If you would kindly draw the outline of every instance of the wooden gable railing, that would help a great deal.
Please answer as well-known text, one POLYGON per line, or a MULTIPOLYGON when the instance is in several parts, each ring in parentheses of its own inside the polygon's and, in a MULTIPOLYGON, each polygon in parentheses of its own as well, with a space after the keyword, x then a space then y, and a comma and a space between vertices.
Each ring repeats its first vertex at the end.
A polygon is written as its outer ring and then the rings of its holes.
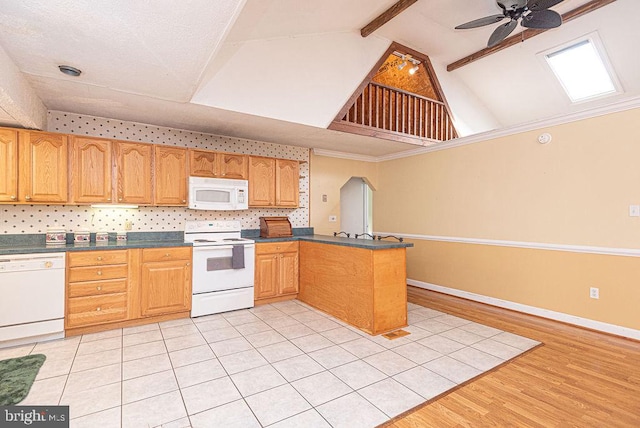
POLYGON ((393 42, 330 124, 328 129, 423 146, 457 138, 458 134, 451 119, 451 114, 443 92, 429 58, 423 54, 400 44, 393 42), (438 99, 434 99, 396 88, 373 82, 374 77, 387 58, 396 51, 406 53, 419 60, 423 64, 438 99))
POLYGON ((362 125, 379 129, 432 140, 443 141, 449 140, 457 136, 455 128, 451 122, 444 102, 432 99, 376 83, 369 82, 352 106, 341 120, 343 123, 362 125))

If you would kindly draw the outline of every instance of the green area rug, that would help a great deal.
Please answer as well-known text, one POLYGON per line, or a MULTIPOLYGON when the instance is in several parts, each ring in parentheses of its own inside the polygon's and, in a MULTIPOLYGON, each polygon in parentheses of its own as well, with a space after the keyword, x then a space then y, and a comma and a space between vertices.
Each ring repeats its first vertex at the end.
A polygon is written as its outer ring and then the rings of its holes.
POLYGON ((28 394, 39 370, 46 359, 45 355, 38 354, 15 358, 0 361, 0 406, 14 405, 22 401, 28 394))

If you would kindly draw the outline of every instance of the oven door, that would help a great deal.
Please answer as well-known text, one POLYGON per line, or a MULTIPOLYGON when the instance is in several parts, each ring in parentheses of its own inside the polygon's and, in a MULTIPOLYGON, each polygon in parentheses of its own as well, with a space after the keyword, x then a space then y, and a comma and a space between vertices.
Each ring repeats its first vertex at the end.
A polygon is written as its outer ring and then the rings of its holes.
POLYGON ((255 244, 251 244, 193 247, 193 294, 252 287, 254 283, 255 244), (234 247, 238 247, 235 251, 234 256, 234 247), (242 251, 242 256, 238 253, 242 251))

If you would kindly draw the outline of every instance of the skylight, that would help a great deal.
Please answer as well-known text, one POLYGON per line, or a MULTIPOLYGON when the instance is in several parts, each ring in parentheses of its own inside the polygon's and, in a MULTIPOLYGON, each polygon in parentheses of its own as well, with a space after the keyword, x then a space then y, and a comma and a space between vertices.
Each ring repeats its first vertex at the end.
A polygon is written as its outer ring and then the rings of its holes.
POLYGON ((575 103, 619 92, 611 73, 600 54, 592 37, 590 37, 543 55, 569 97, 575 103))

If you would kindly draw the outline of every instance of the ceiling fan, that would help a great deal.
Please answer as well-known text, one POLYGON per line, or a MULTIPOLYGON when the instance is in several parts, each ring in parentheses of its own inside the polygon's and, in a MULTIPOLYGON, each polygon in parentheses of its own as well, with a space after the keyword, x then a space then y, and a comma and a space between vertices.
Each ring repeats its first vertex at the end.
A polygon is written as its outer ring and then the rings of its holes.
POLYGON ((556 28, 562 24, 562 17, 556 12, 548 9, 562 2, 564 0, 497 0, 496 3, 502 9, 502 13, 481 18, 456 26, 455 29, 466 29, 475 28, 500 22, 508 17, 510 21, 497 27, 490 37, 488 43, 488 47, 494 46, 506 38, 516 27, 519 19, 521 19, 521 25, 528 28, 543 29, 556 28))

